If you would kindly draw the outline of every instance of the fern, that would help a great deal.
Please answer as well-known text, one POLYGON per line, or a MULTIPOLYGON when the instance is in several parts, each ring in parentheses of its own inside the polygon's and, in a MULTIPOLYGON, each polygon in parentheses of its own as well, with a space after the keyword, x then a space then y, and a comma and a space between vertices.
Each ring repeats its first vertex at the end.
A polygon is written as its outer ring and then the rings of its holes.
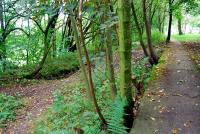
POLYGON ((70 130, 62 130, 50 132, 49 134, 77 134, 77 133, 69 129, 70 130))
POLYGON ((123 123, 124 121, 123 122, 123 117, 125 113, 124 112, 124 107, 126 104, 126 102, 122 101, 123 100, 119 97, 117 97, 111 109, 111 112, 109 114, 110 119, 106 119, 108 120, 108 130, 113 134, 128 134, 126 130, 126 128, 123 123))

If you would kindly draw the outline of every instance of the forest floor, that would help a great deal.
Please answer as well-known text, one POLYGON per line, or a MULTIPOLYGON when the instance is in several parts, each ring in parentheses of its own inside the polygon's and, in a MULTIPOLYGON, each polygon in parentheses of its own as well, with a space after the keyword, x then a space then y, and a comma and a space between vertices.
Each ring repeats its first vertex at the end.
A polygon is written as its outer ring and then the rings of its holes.
MULTIPOLYGON (((58 80, 41 80, 37 83, 32 85, 22 86, 24 85, 18 85, 11 88, 6 88, 0 89, 0 92, 12 95, 20 94, 24 99, 26 103, 24 108, 19 111, 18 110, 18 115, 15 122, 10 122, 6 128, 2 131, 2 134, 30 134, 33 129, 34 124, 45 112, 48 108, 53 102, 53 94, 56 90, 67 86, 69 87, 73 84, 74 87, 77 84, 75 83, 80 81, 79 76, 80 72, 78 70, 77 72, 64 79, 58 80)), ((69 95, 71 91, 70 88, 64 88, 68 90, 69 90, 69 95)))
POLYGON ((159 70, 163 73, 158 74, 157 78, 151 82, 149 88, 146 92, 144 97, 141 101, 141 103, 138 117, 136 117, 131 133, 134 134, 199 134, 200 130, 200 73, 198 69, 196 64, 192 61, 188 53, 181 43, 174 41, 169 44, 169 51, 167 63, 164 68, 162 66, 162 70, 159 70))
MULTIPOLYGON (((195 65, 181 44, 177 42, 174 42, 169 45, 170 47, 169 49, 170 55, 164 70, 162 70, 163 74, 153 81, 152 81, 148 91, 147 90, 146 95, 142 100, 139 115, 134 123, 133 134, 152 134, 156 133, 161 134, 167 134, 172 133, 172 131, 183 134, 197 134, 200 130, 200 112, 200 72, 198 72, 195 65)), ((2 134, 30 134, 33 129, 35 122, 43 116, 47 110, 52 104, 54 100, 53 99, 54 92, 59 89, 68 90, 64 92, 69 92, 69 96, 72 93, 71 89, 80 83, 80 71, 77 72, 64 79, 56 80, 40 80, 38 83, 26 86, 22 85, 18 85, 11 88, 6 88, 0 89, 0 92, 9 94, 10 95, 16 95, 17 92, 23 97, 26 103, 24 108, 18 112, 17 121, 8 123, 8 126, 3 130, 2 134)), ((135 57, 142 57, 142 51, 133 53, 135 57)), ((118 62, 118 58, 115 57, 115 69, 118 70, 119 68, 118 62)))

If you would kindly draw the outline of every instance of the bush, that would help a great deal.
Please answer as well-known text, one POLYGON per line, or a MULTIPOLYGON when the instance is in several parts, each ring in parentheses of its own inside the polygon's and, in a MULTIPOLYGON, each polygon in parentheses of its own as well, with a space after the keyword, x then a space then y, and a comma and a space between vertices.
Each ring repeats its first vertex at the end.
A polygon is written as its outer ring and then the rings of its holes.
POLYGON ((165 42, 166 37, 165 36, 164 34, 158 31, 153 31, 152 34, 152 41, 154 45, 158 45, 164 42, 165 42))
MULTIPOLYGON (((54 58, 48 59, 47 60, 44 65, 40 73, 40 78, 49 79, 57 78, 65 75, 69 73, 78 69, 79 65, 79 64, 76 53, 69 52, 67 53, 63 53, 59 55, 60 56, 54 58)), ((36 64, 29 64, 21 67, 17 67, 10 69, 6 70, 6 72, 1 73, 1 79, 5 80, 9 80, 7 79, 14 81, 18 79, 21 79, 33 72, 38 65, 36 64)))
POLYGON ((77 54, 76 53, 68 52, 69 53, 59 55, 58 57, 51 59, 47 60, 41 72, 42 79, 43 78, 47 79, 51 79, 55 77, 56 77, 56 78, 67 74, 78 69, 79 65, 79 62, 77 58, 77 54))

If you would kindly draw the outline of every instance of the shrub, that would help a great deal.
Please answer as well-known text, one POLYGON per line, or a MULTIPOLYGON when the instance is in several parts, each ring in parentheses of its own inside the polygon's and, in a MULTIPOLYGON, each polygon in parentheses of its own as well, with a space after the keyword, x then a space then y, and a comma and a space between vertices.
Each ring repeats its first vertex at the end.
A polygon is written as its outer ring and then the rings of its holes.
MULTIPOLYGON (((59 56, 54 58, 48 59, 47 60, 44 65, 40 73, 40 78, 49 79, 51 79, 61 77, 69 73, 78 69, 79 65, 79 64, 76 53, 69 52, 65 53, 67 52, 60 54, 59 56)), ((21 79, 30 74, 38 65, 36 64, 29 64, 21 67, 17 67, 10 69, 6 70, 6 72, 2 73, 1 74, 1 79, 5 80, 9 80, 7 79, 14 81, 18 79, 21 79)))
POLYGON ((78 69, 79 65, 78 58, 77 60, 77 55, 76 53, 68 52, 69 53, 62 54, 57 57, 47 60, 41 72, 41 74, 42 78, 49 79, 51 79, 55 77, 58 78, 56 77, 62 76, 78 69))
POLYGON ((165 42, 166 37, 165 36, 164 34, 158 31, 153 31, 152 34, 152 41, 154 45, 158 45, 164 42, 165 42))

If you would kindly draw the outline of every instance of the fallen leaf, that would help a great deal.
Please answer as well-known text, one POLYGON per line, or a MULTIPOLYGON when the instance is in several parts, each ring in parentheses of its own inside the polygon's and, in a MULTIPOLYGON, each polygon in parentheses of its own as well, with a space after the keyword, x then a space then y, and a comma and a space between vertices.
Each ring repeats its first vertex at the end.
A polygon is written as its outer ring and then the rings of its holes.
POLYGON ((181 97, 184 96, 178 93, 172 95, 175 96, 179 96, 181 97))
POLYGON ((178 130, 179 129, 175 128, 172 130, 172 134, 178 134, 178 130))
POLYGON ((158 133, 160 131, 158 130, 154 130, 154 133, 158 133))
POLYGON ((151 120, 155 121, 155 118, 154 117, 150 117, 151 120))

